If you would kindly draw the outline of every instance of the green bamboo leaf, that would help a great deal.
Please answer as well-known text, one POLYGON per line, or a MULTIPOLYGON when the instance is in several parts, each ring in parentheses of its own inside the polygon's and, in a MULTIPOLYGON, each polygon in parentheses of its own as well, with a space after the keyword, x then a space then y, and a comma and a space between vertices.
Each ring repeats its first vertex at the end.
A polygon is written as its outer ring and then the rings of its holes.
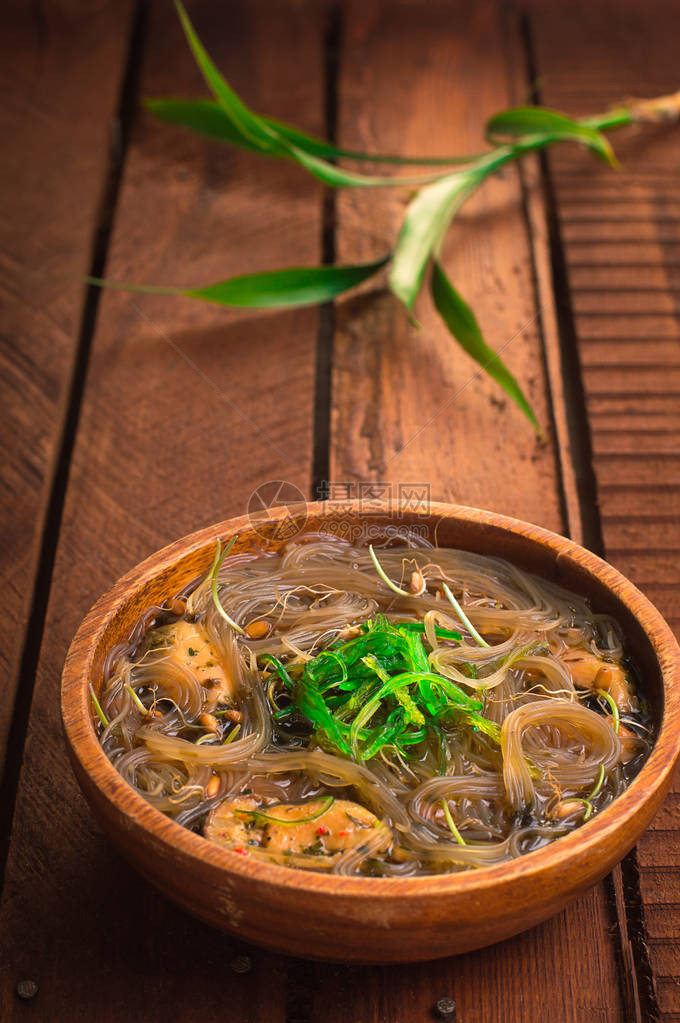
POLYGON ((434 260, 431 282, 431 293, 436 308, 451 333, 467 353, 500 385, 526 415, 540 434, 540 428, 532 409, 517 382, 498 354, 491 349, 484 340, 475 317, 471 309, 451 284, 439 263, 434 260))
MULTIPOLYGON (((167 98, 149 98, 144 101, 145 108, 160 120, 182 126, 217 140, 259 151, 259 146, 254 145, 236 130, 233 123, 217 101, 210 99, 191 100, 167 98)), ((293 126, 263 115, 259 115, 264 123, 284 139, 310 155, 323 158, 334 159, 342 158, 368 162, 423 166, 452 166, 474 162, 482 154, 473 154, 455 157, 408 157, 391 154, 372 154, 340 148, 301 131, 293 126)))
MULTIPOLYGON (((156 117, 161 120, 188 128, 196 132, 221 141, 257 152, 262 152, 261 147, 239 131, 232 120, 215 100, 209 99, 190 100, 174 99, 145 99, 144 104, 145 108, 156 117)), ((275 155, 285 156, 284 151, 275 155)))
POLYGON ((333 159, 339 158, 378 163, 386 163, 409 166, 434 166, 451 167, 457 165, 473 163, 482 154, 468 154, 460 156, 410 157, 392 154, 371 154, 360 151, 343 149, 309 135, 290 125, 270 118, 265 118, 266 122, 280 133, 285 139, 311 155, 333 159))
POLYGON ((295 161, 321 182, 332 187, 385 187, 426 185, 448 176, 448 174, 434 174, 411 176, 370 176, 348 171, 308 153, 291 143, 287 143, 286 148, 295 161))
POLYGON ((433 250, 448 229, 451 219, 478 184, 481 178, 473 173, 459 172, 420 190, 408 207, 399 237, 395 248, 389 282, 392 291, 411 311, 421 286, 426 267, 433 250))
POLYGON ((149 285, 139 285, 90 277, 84 278, 88 283, 114 290, 131 291, 141 293, 183 296, 232 307, 253 308, 283 308, 318 304, 331 300, 338 295, 357 286, 380 270, 388 261, 389 257, 367 264, 339 266, 291 268, 239 276, 202 287, 190 289, 149 285))
POLYGON ((251 147, 263 152, 276 152, 281 148, 276 135, 258 116, 252 113, 220 73, 205 50, 180 0, 175 0, 175 6, 188 42, 196 61, 207 84, 222 108, 229 117, 239 136, 248 141, 251 147))
POLYGON ((174 0, 189 45, 206 82, 231 124, 233 134, 238 140, 238 144, 270 156, 286 156, 293 159, 323 183, 335 187, 352 187, 415 186, 429 183, 445 176, 441 173, 409 177, 369 176, 345 171, 319 157, 309 154, 282 136, 271 124, 248 108, 220 73, 207 53, 196 33, 180 0, 174 0))
POLYGON ((522 107, 503 111, 491 117, 486 126, 486 137, 492 144, 528 136, 544 135, 546 145, 556 141, 574 141, 585 145, 613 167, 619 166, 612 148, 605 136, 590 125, 574 120, 556 111, 539 107, 522 107))
POLYGON ((387 263, 388 257, 372 263, 359 265, 300 268, 293 268, 237 277, 201 288, 186 290, 182 294, 220 304, 245 307, 264 308, 310 305, 329 301, 339 294, 357 286, 381 269, 387 263))

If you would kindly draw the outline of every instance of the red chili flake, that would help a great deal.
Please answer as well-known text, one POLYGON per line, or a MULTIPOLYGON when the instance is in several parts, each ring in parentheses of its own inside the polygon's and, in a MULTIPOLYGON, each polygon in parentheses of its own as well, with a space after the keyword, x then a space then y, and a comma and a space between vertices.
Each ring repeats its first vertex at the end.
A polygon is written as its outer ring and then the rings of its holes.
POLYGON ((329 828, 323 825, 320 825, 317 829, 316 834, 319 836, 323 836, 329 834, 329 828))
POLYGON ((338 835, 338 837, 345 837, 350 833, 347 831, 341 831, 337 833, 338 835))
POLYGON ((234 849, 234 852, 241 855, 245 856, 249 855, 249 852, 245 849, 241 847, 239 847, 234 849))

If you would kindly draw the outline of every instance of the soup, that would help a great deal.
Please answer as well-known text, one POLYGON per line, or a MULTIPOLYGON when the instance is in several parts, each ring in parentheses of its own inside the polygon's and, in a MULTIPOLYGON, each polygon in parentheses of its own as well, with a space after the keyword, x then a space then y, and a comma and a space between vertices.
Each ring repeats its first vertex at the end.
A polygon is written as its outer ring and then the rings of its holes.
POLYGON ((524 855, 583 825, 625 789, 651 749, 650 721, 617 623, 592 611, 583 599, 500 559, 431 545, 415 535, 399 546, 360 547, 332 535, 306 533, 276 552, 232 553, 218 544, 211 572, 142 617, 128 643, 109 651, 99 700, 92 694, 102 748, 124 779, 155 808, 232 852, 285 866, 347 875, 406 876, 476 869, 524 855))

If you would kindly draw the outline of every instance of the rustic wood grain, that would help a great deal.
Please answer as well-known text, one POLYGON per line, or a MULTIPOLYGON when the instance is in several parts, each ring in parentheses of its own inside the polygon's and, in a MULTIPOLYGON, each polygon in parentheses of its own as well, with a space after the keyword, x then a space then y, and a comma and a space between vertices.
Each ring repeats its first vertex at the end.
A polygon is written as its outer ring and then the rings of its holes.
MULTIPOLYGON (((339 968, 292 964, 252 951, 253 971, 240 977, 226 967, 237 946, 169 908, 109 851, 76 792, 55 733, 54 694, 62 654, 82 612, 118 573, 169 538, 241 508, 252 485, 280 473, 308 488, 315 313, 252 317, 157 300, 108 295, 104 304, 76 454, 14 834, 2 920, 7 941, 0 1013, 13 1019, 25 1010, 10 994, 20 976, 35 976, 42 984, 33 1015, 50 1020, 89 1012, 110 1020, 128 1019, 132 1000, 144 1018, 224 1018, 284 1020, 423 1020, 442 994, 458 998, 459 1020, 618 1019, 621 1014, 610 942, 602 941, 600 960, 580 953, 609 923, 600 892, 578 902, 562 916, 503 946, 427 967, 339 968), (283 437, 283 453, 273 452, 214 388, 242 408, 256 405, 255 426, 283 437), (173 342, 212 380, 199 390, 173 342)), ((503 508, 562 530, 555 442, 535 447, 521 417, 487 380, 475 377, 454 404, 395 460, 394 452, 474 370, 462 375, 462 356, 425 313, 423 337, 411 333, 387 299, 372 306, 349 301, 340 312, 336 346, 333 479, 440 480, 438 495, 503 508), (372 373, 373 387, 356 387, 360 371, 372 373), (436 375, 426 371, 433 347, 439 359, 436 375)), ((291 260, 318 262, 319 196, 292 168, 271 168, 184 135, 144 124, 129 160, 110 273, 154 282, 195 283, 291 260), (216 248, 205 245, 206 229, 216 220, 225 225, 216 248), (274 187, 278 202, 261 207, 259 189, 274 187)), ((505 36, 497 13, 393 4, 389 15, 358 4, 346 14, 341 93, 342 141, 432 151, 476 145, 482 116, 509 98, 499 69, 505 36)), ((557 190, 564 226, 574 209, 569 274, 580 325, 602 355, 609 335, 595 320, 600 309, 629 314, 623 349, 638 345, 636 313, 661 317, 651 338, 662 360, 671 352, 673 299, 680 283, 680 255, 672 239, 679 195, 660 133, 655 170, 636 169, 629 185, 587 171, 565 154, 557 190), (635 233, 648 211, 660 232, 635 233), (635 217, 612 239, 607 221, 635 217)), ((629 93, 672 89, 671 34, 642 9, 609 20, 589 9, 574 18, 572 7, 536 16, 538 55, 552 71, 560 69, 563 106, 585 111, 629 93), (589 69, 586 84, 575 88, 574 66, 589 69)), ((297 4, 266 28, 257 4, 238 12, 231 41, 221 38, 219 10, 192 4, 191 11, 214 52, 229 62, 234 84, 264 108, 320 132, 320 12, 297 4)), ((446 259, 455 281, 478 312, 492 346, 536 312, 531 285, 531 264, 514 172, 509 172, 470 212, 446 259)), ((624 570, 629 551, 646 551, 648 532, 657 551, 675 550, 679 486, 632 485, 612 481, 600 490, 602 523, 624 570)), ((665 1023, 678 1020, 677 941, 670 936, 678 861, 674 834, 658 827, 644 839, 643 891, 662 891, 648 943, 665 1023)), ((605 390, 590 397, 588 418, 607 444, 597 454, 621 454, 642 429, 654 455, 652 430, 667 438, 677 427, 676 384, 651 394, 627 387, 627 376, 605 390)), ((145 86, 147 91, 200 91, 169 14, 157 12, 145 86)), ((398 209, 392 200, 370 221, 362 201, 345 196, 339 205, 340 255, 358 259, 367 223, 373 230, 375 251, 395 233, 398 209)), ((551 410, 536 330, 531 323, 503 354, 524 383, 545 425, 554 413, 561 444, 559 409, 551 410)), ((680 625, 677 585, 649 580, 645 591, 680 625)), ((637 356, 628 355, 618 370, 635 373, 637 356)))
MULTIPOLYGON (((604 548, 611 561, 640 585, 676 629, 680 628, 680 590, 677 583, 677 552, 680 547, 680 450, 677 445, 680 345, 678 292, 680 241, 676 166, 680 152, 679 130, 657 126, 627 130, 614 139, 624 172, 613 177, 579 153, 563 151, 550 157, 589 417, 604 548)), ((544 74, 543 102, 573 113, 591 113, 630 95, 650 96, 678 89, 677 60, 664 6, 601 3, 596 6, 531 6, 538 74, 544 74), (574 55, 577 51, 579 74, 574 76, 574 55)), ((680 960, 677 955, 677 825, 652 828, 637 845, 649 960, 656 979, 656 997, 661 1019, 669 1022, 680 1015, 680 960)))
POLYGON ((0 290, 2 294, 3 327, 0 339, 0 406, 3 410, 1 450, 2 524, 0 530, 0 584, 6 600, 0 630, 0 776, 4 759, 50 487, 63 424, 69 384, 72 376, 83 296, 83 285, 62 275, 87 273, 109 154, 109 145, 126 56, 132 6, 126 3, 100 3, 92 10, 63 1, 41 8, 17 2, 3 5, 0 21, 3 102, 0 108, 0 130, 5 141, 0 169, 3 210, 0 220, 0 290))
MULTIPOLYGON (((276 958, 252 951, 252 970, 241 977, 228 968, 243 943, 220 937, 175 910, 123 864, 92 819, 67 763, 58 714, 58 678, 68 644, 87 607, 125 570, 154 549, 189 530, 244 509, 251 489, 269 478, 285 478, 308 490, 312 450, 311 423, 317 320, 316 310, 265 315, 226 313, 216 307, 175 300, 106 293, 102 302, 71 475, 14 826, 2 910, 4 949, 0 1017, 7 1020, 22 1018, 26 1008, 12 993, 22 977, 36 978, 41 990, 32 1008, 41 1019, 94 1018, 105 1020, 189 1018, 284 1020, 286 970, 276 958)), ((140 116, 127 160, 107 271, 110 277, 157 283, 199 284, 258 269, 320 261, 320 190, 291 165, 261 161, 140 116)), ((227 20, 220 5, 193 3, 189 10, 217 60, 228 69, 234 84, 257 107, 321 133, 323 8, 317 4, 232 6, 227 20)), ((142 94, 205 94, 170 4, 156 4, 148 28, 142 94)))
MULTIPOLYGON (((552 527, 560 523, 555 450, 533 292, 530 252, 525 230, 516 168, 510 168, 502 178, 490 180, 457 218, 444 251, 444 264, 452 280, 476 311, 488 342, 497 349, 504 345, 503 358, 522 383, 550 440, 540 443, 518 409, 461 350, 443 328, 426 292, 415 310, 422 329, 410 327, 402 308, 387 294, 370 303, 349 299, 340 306, 335 344, 333 419, 333 477, 335 481, 386 480, 396 484, 431 480, 434 497, 503 510, 552 527)), ((461 4, 430 4, 425 18, 417 5, 356 4, 347 8, 341 67, 339 129, 344 144, 430 154, 474 151, 482 145, 483 120, 509 100, 502 23, 497 5, 482 5, 474 11, 461 4)), ((338 258, 370 258, 394 245, 409 193, 373 197, 354 192, 341 195, 338 201, 338 258)))
MULTIPOLYGON (((339 309, 333 387, 333 479, 349 483, 379 479, 393 484, 428 481, 435 496, 513 513, 564 532, 567 527, 561 506, 576 502, 572 477, 562 493, 534 291, 532 261, 517 170, 511 169, 470 203, 449 235, 444 262, 455 285, 474 308, 489 343, 496 349, 514 337, 502 355, 525 387, 548 437, 539 443, 512 404, 458 349, 424 299, 416 309, 422 330, 410 328, 401 309, 386 295, 371 303, 348 299, 339 309)), ((494 5, 429 4, 427 19, 417 7, 358 3, 349 6, 341 59, 339 130, 342 144, 433 153, 474 151, 480 147, 483 119, 512 101, 506 55, 509 26, 494 5)), ((342 1004, 339 1020, 396 1018, 406 1021, 426 1019, 439 996, 454 996, 461 1020, 470 1021, 622 1018, 617 975, 609 929, 612 922, 601 886, 541 927, 510 942, 448 962, 399 969, 400 1010, 397 1016, 389 998, 396 971, 319 969, 312 1020, 322 1019, 323 1003, 342 1004), (599 935, 599 959, 585 954, 589 934, 599 935), (581 950, 565 959, 563 949, 581 950)), ((338 247, 341 258, 370 257, 392 245, 404 210, 404 199, 389 195, 379 205, 353 193, 341 196, 338 206, 338 247)), ((558 408, 557 429, 564 440, 564 423, 558 408)))

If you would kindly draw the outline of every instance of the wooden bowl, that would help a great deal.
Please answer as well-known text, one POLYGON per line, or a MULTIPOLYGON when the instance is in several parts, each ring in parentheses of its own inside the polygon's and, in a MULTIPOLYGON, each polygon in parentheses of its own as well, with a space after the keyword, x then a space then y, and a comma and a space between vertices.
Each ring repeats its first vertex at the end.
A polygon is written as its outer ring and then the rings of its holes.
POLYGON ((149 881, 192 915, 265 947, 303 957, 348 961, 397 962, 437 958, 487 945, 531 927, 562 909, 569 900, 602 878, 626 854, 649 823, 669 787, 680 746, 680 651, 670 630, 651 603, 615 569, 575 543, 536 526, 482 510, 433 503, 424 511, 313 504, 304 509, 275 508, 259 523, 244 517, 216 524, 180 540, 150 557, 122 578, 91 610, 72 642, 62 677, 62 714, 73 767, 86 796, 107 832, 126 858, 149 881), (95 732, 88 683, 100 690, 103 658, 113 644, 126 639, 143 610, 173 594, 211 565, 216 539, 239 534, 235 550, 246 549, 254 541, 274 549, 295 531, 331 530, 366 543, 392 528, 419 527, 439 544, 502 557, 589 598, 594 610, 613 614, 625 631, 629 651, 638 666, 657 732, 654 749, 631 786, 606 809, 573 832, 542 849, 507 863, 460 874, 406 878, 374 878, 325 876, 250 860, 217 846, 174 823, 149 805, 121 779, 102 751, 95 732))

